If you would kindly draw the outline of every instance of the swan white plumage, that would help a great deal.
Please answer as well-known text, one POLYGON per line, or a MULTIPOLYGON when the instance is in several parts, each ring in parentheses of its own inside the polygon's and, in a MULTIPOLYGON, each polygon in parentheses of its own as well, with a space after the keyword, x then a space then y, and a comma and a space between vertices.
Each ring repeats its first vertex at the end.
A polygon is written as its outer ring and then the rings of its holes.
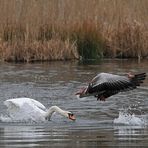
POLYGON ((4 100, 4 105, 8 106, 7 107, 8 113, 10 118, 16 120, 22 121, 23 120, 41 121, 50 120, 51 117, 54 112, 56 112, 65 117, 71 120, 75 120, 75 117, 72 112, 67 111, 63 110, 57 106, 53 106, 48 109, 42 104, 39 102, 33 99, 29 98, 15 98, 13 99, 9 99, 5 101, 4 100))

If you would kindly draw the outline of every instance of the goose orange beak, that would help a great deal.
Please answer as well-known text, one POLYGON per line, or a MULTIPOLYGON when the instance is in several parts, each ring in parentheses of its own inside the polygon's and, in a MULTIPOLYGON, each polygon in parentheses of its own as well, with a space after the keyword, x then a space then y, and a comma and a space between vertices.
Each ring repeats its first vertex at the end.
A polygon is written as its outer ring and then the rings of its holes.
POLYGON ((75 95, 80 95, 82 93, 80 92, 76 92, 75 95))

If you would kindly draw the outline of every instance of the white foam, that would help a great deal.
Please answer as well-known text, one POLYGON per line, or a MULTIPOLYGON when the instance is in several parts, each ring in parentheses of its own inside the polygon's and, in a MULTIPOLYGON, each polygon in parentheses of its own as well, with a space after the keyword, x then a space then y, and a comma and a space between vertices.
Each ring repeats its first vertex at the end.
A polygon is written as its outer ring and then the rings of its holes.
POLYGON ((115 118, 113 122, 115 124, 127 125, 134 126, 138 125, 139 126, 147 125, 147 118, 146 120, 145 116, 132 114, 128 113, 125 109, 124 111, 120 111, 119 114, 118 118, 115 118))
POLYGON ((12 119, 9 117, 2 115, 0 117, 0 121, 3 122, 12 122, 12 119))

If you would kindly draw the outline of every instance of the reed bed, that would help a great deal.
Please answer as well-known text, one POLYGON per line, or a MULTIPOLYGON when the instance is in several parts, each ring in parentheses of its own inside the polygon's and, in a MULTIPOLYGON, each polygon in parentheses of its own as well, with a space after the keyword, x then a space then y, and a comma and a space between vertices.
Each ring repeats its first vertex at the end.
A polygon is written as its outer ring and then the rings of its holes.
POLYGON ((148 35, 148 1, 146 0, 96 0, 77 0, 73 1, 65 0, 0 0, 0 60, 5 61, 25 62, 57 60, 86 59, 93 59, 106 57, 119 58, 148 58, 148 41, 147 43, 148 35))

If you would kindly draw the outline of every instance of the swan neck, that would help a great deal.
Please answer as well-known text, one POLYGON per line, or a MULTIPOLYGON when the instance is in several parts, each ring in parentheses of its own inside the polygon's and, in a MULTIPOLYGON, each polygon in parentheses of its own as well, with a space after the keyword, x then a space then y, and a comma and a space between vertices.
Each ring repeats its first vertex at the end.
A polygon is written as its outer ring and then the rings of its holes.
POLYGON ((46 118, 50 119, 53 113, 56 112, 64 116, 64 110, 61 109, 57 106, 53 106, 49 108, 45 115, 45 119, 46 118))

